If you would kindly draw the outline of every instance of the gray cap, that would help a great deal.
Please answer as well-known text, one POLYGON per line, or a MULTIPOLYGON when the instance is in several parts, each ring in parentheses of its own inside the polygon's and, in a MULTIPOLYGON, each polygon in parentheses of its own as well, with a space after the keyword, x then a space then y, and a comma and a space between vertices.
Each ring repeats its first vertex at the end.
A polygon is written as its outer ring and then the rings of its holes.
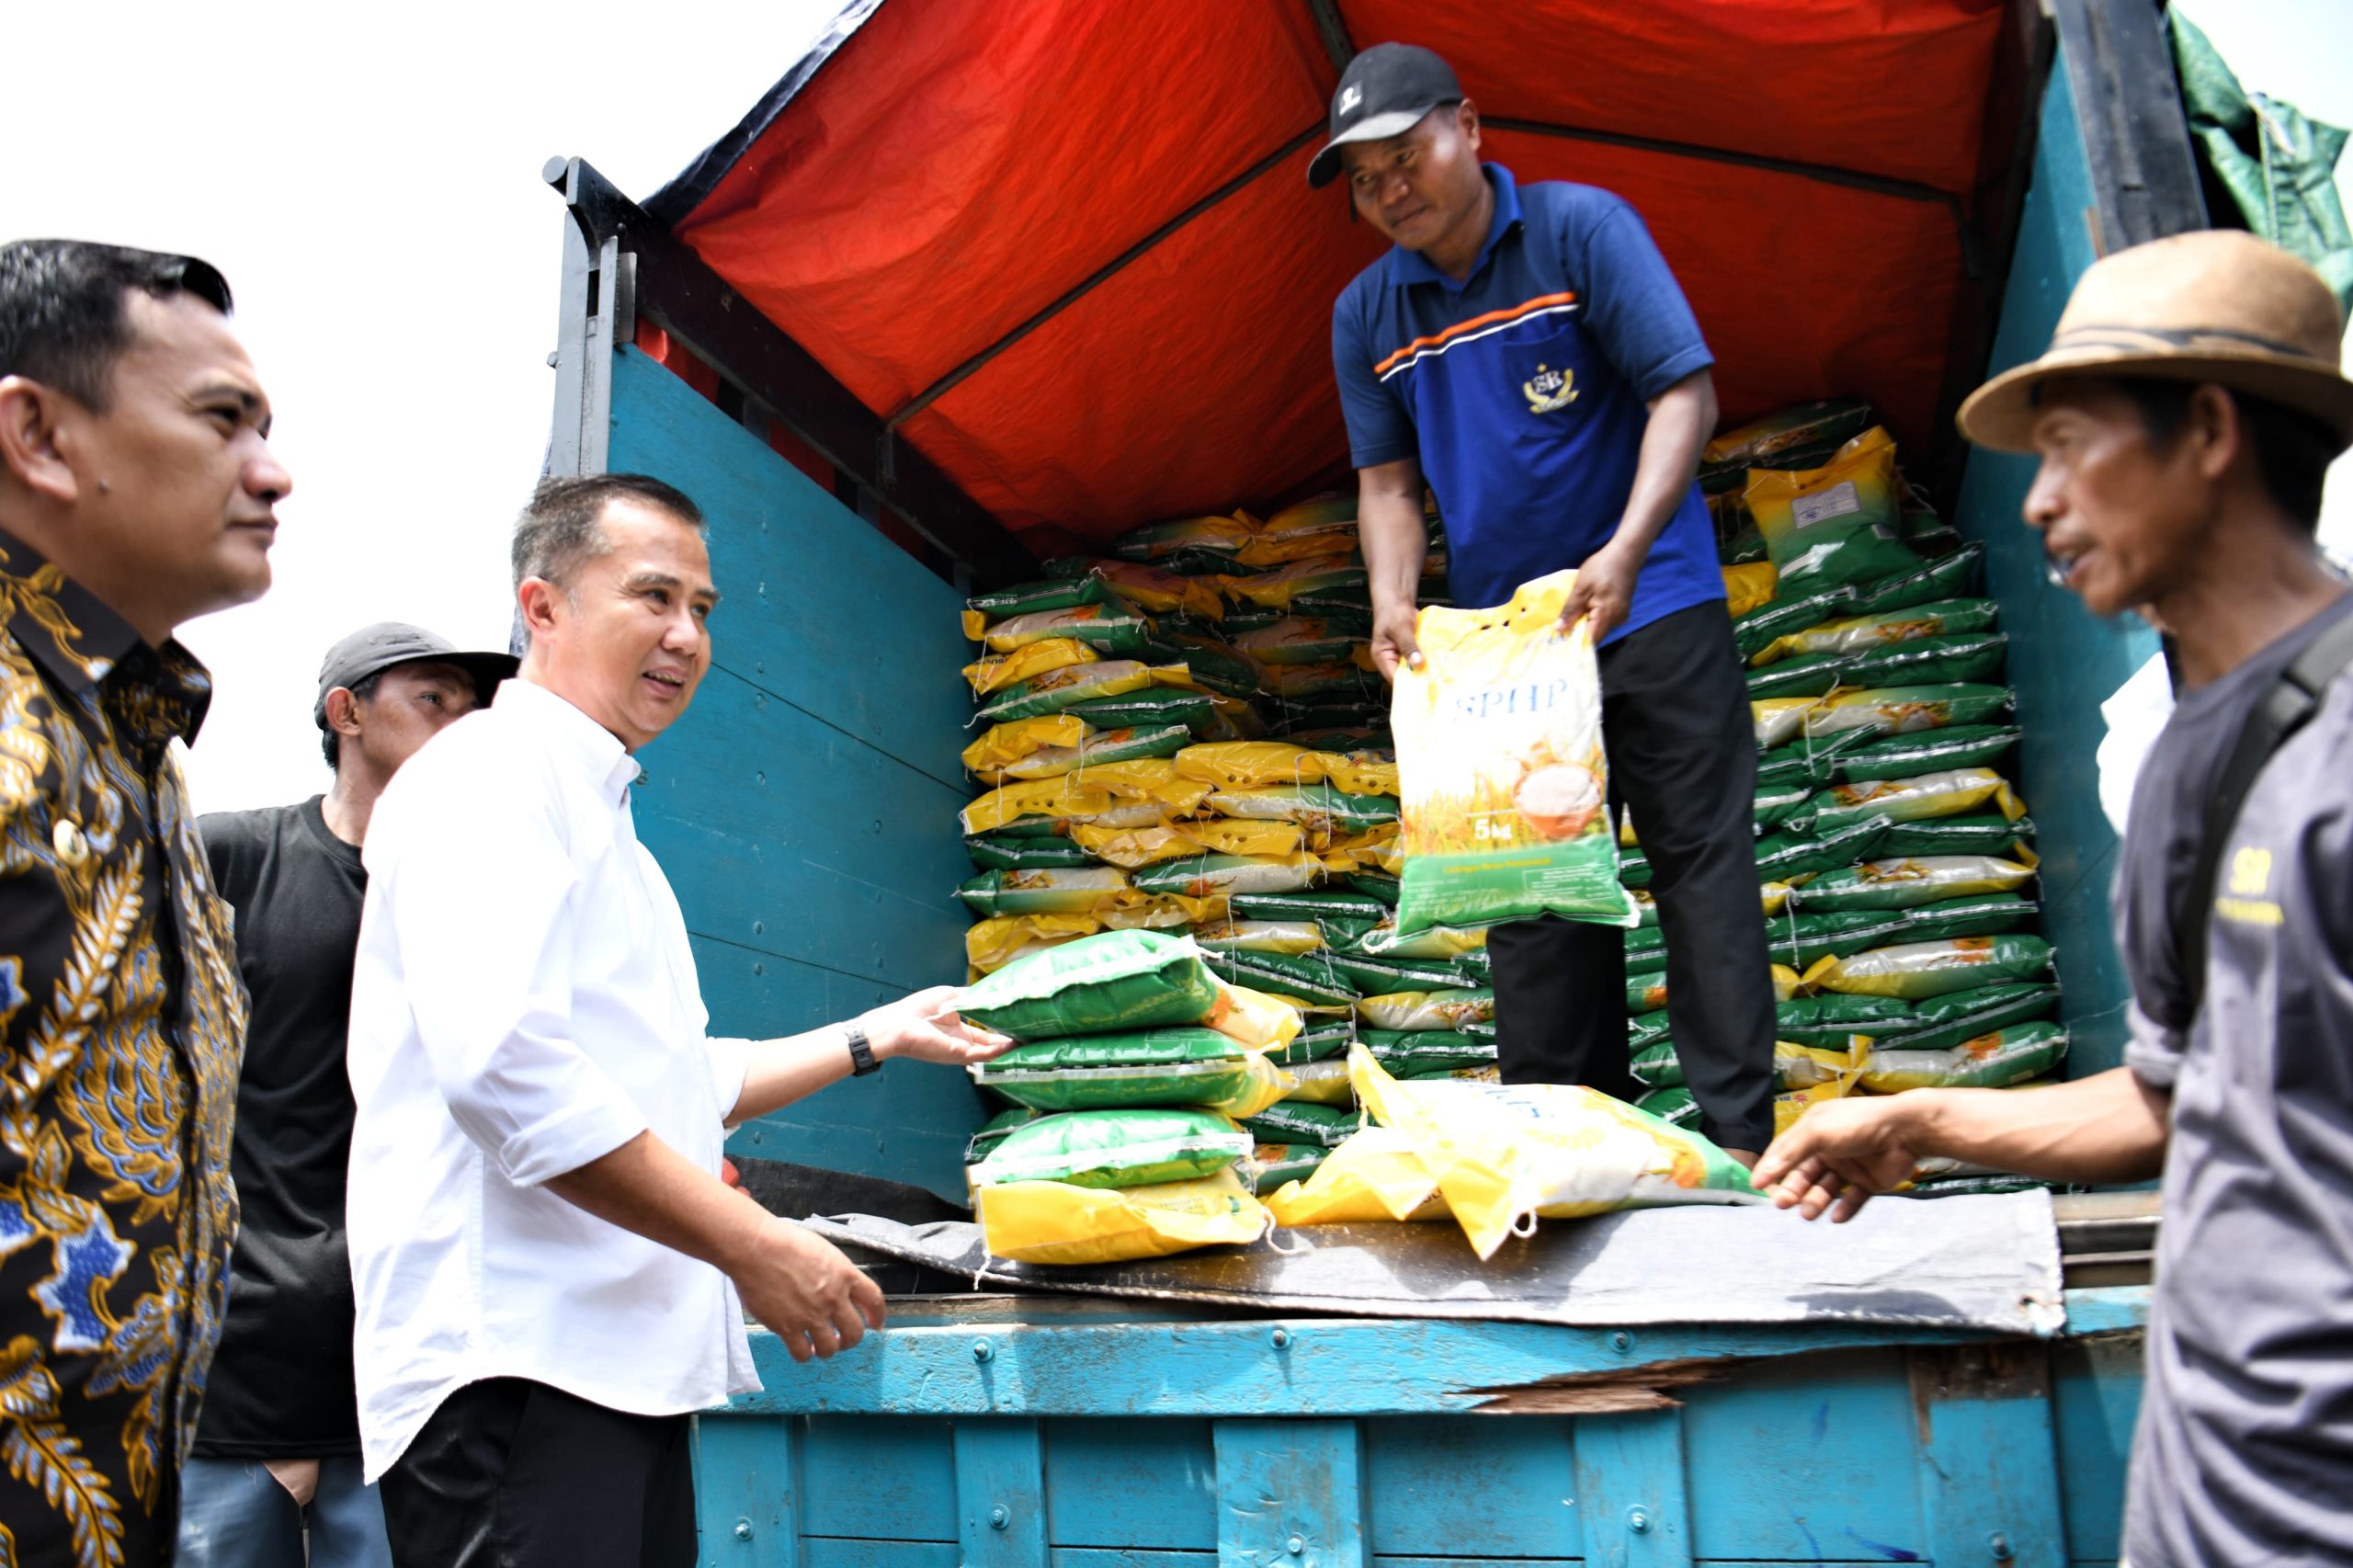
POLYGON ((437 634, 408 623, 380 622, 362 628, 336 642, 323 660, 313 719, 322 730, 326 729, 326 699, 333 688, 351 687, 392 666, 413 662, 437 662, 456 665, 473 676, 482 699, 486 702, 498 683, 514 676, 519 662, 507 653, 461 651, 437 634))
POLYGON ((1465 97, 1452 70, 1442 58, 1426 48, 1392 42, 1376 45, 1356 55, 1345 71, 1331 103, 1328 141, 1310 163, 1307 180, 1313 188, 1325 186, 1341 173, 1343 146, 1356 142, 1382 140, 1406 132, 1439 104, 1461 100, 1465 97))

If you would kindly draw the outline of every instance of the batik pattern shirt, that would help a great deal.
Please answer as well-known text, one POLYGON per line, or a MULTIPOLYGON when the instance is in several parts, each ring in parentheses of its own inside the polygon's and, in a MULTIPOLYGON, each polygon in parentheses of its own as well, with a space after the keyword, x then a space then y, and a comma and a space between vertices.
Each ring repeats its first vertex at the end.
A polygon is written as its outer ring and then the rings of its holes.
POLYGON ((193 1436, 207 1369, 220 1332, 236 1213, 228 1152, 245 1012, 226 907, 216 896, 169 740, 194 737, 210 696, 207 672, 175 642, 157 650, 51 563, 0 533, 0 1564, 133 1565, 168 1562, 176 1510, 176 1469, 193 1436))

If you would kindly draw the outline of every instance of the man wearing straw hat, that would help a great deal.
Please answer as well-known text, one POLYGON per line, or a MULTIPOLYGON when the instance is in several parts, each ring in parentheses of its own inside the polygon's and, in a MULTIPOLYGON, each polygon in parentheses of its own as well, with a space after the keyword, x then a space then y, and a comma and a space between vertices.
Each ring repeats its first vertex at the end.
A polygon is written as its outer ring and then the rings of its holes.
POLYGON ((1982 445, 2040 455, 2024 511, 2058 575, 2097 615, 2138 609, 2174 635, 2182 699, 2140 775, 2113 896, 2118 938, 2133 992, 2126 1066, 2035 1093, 1933 1089, 1818 1106, 1768 1151, 1756 1174, 1783 1206, 1842 1220, 1935 1154, 2066 1183, 2163 1178, 2165 1214, 2124 1545, 2134 1566, 2353 1561, 2353 593, 2324 565, 2313 540, 2327 463, 2353 442, 2353 385, 2337 369, 2343 324, 2333 295, 2304 264, 2245 233, 2204 232, 2140 245, 2099 261, 2079 281, 2046 355, 1982 387, 1961 410, 1962 431, 1982 445))

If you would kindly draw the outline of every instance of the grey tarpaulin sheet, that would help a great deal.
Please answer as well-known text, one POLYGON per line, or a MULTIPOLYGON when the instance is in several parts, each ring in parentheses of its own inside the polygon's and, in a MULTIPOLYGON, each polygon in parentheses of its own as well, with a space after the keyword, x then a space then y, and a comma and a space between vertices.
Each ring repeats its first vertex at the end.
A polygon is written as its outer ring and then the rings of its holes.
POLYGON ((1349 1315, 1499 1320, 1588 1326, 1673 1323, 1778 1324, 1815 1321, 1980 1329, 2048 1335, 2063 1326, 2058 1234, 2048 1192, 1924 1199, 1880 1199, 1847 1225, 1811 1222, 1767 1207, 1655 1209, 1574 1221, 1544 1221, 1531 1239, 1509 1241, 1483 1266, 1453 1223, 1333 1225, 1278 1231, 1269 1243, 1112 1265, 1049 1267, 1004 1262, 986 1256, 979 1225, 966 1221, 910 1224, 858 1214, 806 1221, 828 1239, 965 1278, 980 1288, 1052 1290, 1349 1315))

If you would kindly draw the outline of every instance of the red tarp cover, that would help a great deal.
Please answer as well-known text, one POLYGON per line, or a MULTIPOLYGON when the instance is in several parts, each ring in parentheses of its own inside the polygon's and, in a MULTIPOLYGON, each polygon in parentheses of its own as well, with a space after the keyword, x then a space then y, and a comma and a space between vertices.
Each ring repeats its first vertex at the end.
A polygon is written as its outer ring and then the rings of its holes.
MULTIPOLYGON (((1327 349, 1331 301, 1381 245, 1335 188, 1311 193, 1302 175, 1336 76, 1305 1, 886 0, 675 227, 681 238, 873 409, 1013 528, 1053 524, 1097 538, 1162 517, 1265 504, 1347 468, 1327 349), (1269 159, 1272 165, 1014 342, 1004 340, 1180 215, 1269 159), (966 380, 938 392, 943 377, 995 350, 966 380)), ((1970 307, 1954 209, 1973 203, 2001 0, 1340 0, 1339 14, 1358 46, 1395 37, 1440 50, 1485 115, 1823 165, 1928 188, 1908 196, 1681 154, 1513 130, 1490 131, 1486 153, 1527 179, 1575 179, 1620 191, 1645 215, 1710 337, 1727 424, 1802 399, 1858 392, 1877 401, 1902 442, 1927 441, 1961 311, 1970 307)))

